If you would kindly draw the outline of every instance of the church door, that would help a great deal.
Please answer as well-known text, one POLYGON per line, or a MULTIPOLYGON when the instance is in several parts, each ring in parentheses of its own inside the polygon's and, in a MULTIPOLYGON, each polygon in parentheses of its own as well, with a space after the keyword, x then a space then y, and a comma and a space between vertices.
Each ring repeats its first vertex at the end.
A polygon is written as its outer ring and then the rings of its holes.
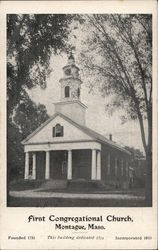
POLYGON ((67 161, 62 161, 61 168, 61 177, 62 179, 66 179, 67 177, 67 161))

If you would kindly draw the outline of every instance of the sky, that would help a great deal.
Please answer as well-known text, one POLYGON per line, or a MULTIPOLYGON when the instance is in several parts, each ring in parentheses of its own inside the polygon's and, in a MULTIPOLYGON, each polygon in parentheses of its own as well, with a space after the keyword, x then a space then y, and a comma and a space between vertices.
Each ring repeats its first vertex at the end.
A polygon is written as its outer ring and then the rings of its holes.
MULTIPOLYGON (((84 79, 84 74, 81 74, 81 79, 83 82, 81 89, 81 102, 85 104, 88 107, 86 113, 86 126, 100 133, 108 138, 111 133, 113 137, 113 140, 117 142, 122 145, 133 147, 139 149, 143 152, 143 148, 141 138, 140 130, 138 122, 129 121, 124 124, 122 124, 120 117, 120 112, 117 111, 111 116, 106 112, 104 106, 108 101, 108 97, 102 97, 100 93, 95 94, 89 93, 89 89, 86 85, 86 79, 84 79)), ((54 113, 54 107, 53 103, 60 101, 60 86, 59 79, 63 77, 63 72, 62 67, 67 64, 67 54, 61 54, 63 55, 52 56, 51 60, 51 64, 52 72, 50 76, 47 80, 47 86, 44 90, 37 86, 32 89, 28 91, 31 98, 34 102, 38 104, 40 103, 45 105, 48 113, 51 117, 54 113)), ((77 63, 77 57, 76 59, 76 63, 79 68, 81 67, 77 63)))

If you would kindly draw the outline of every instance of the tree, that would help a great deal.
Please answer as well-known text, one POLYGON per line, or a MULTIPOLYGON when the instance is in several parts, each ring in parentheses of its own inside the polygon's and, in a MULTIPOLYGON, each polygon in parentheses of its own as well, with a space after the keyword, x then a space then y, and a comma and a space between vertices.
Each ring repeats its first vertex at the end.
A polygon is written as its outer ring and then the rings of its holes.
POLYGON ((24 162, 24 155, 23 146, 20 142, 25 138, 44 122, 49 118, 45 106, 41 104, 37 105, 32 101, 30 100, 29 96, 26 96, 24 100, 25 101, 21 101, 16 110, 12 120, 8 124, 7 136, 8 146, 7 160, 8 172, 8 176, 10 180, 14 179, 15 177, 17 178, 21 176, 23 176, 24 162))
POLYGON ((24 158, 23 147, 21 143, 22 139, 22 135, 16 125, 11 122, 9 122, 7 128, 7 171, 8 183, 7 183, 9 186, 9 181, 13 180, 14 178, 18 178, 23 172, 24 158))
POLYGON ((57 54, 66 49, 66 42, 68 34, 68 26, 71 21, 72 15, 56 14, 30 14, 32 15, 24 14, 8 14, 7 17, 7 137, 8 175, 8 183, 11 177, 17 177, 17 174, 23 170, 24 162, 23 148, 21 142, 24 138, 44 122, 48 117, 48 115, 45 107, 41 104, 37 105, 32 101, 26 91, 39 84, 42 88, 46 88, 46 81, 51 71, 50 58, 53 53, 57 54))
POLYGON ((44 88, 46 85, 46 79, 50 72, 51 72, 51 68, 49 63, 52 53, 59 53, 67 47, 65 45, 68 33, 68 25, 72 19, 71 15, 57 14, 52 15, 50 14, 37 14, 33 15, 23 14, 8 14, 7 17, 7 78, 8 116, 12 116, 14 109, 21 99, 27 87, 29 89, 37 85, 39 85, 44 88))
POLYGON ((22 139, 26 138, 29 134, 30 134, 36 129, 49 118, 46 108, 43 104, 36 104, 31 100, 30 99, 28 95, 26 95, 23 101, 22 99, 19 104, 15 111, 15 116, 13 117, 13 121, 14 121, 16 125, 19 129, 22 134, 22 139))
POLYGON ((152 199, 152 19, 151 15, 132 15, 122 15, 118 14, 112 15, 92 15, 82 16, 82 24, 84 31, 88 31, 86 40, 84 36, 86 46, 85 47, 81 54, 82 62, 89 75, 92 76, 91 80, 91 89, 98 81, 100 90, 105 95, 111 95, 115 97, 110 99, 112 101, 108 107, 115 109, 121 107, 126 111, 126 117, 123 119, 138 119, 140 127, 142 141, 146 157, 146 197, 147 205, 151 205, 152 199), (146 137, 144 125, 146 119, 148 127, 148 132, 146 137))

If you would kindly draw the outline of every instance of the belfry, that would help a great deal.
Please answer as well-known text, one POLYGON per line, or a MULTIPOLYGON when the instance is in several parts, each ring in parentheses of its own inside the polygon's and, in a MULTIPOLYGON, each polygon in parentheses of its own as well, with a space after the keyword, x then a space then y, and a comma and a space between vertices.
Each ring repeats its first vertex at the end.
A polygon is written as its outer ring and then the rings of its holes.
POLYGON ((53 104, 55 105, 55 112, 59 112, 65 115, 71 119, 72 119, 80 124, 85 125, 85 112, 87 107, 80 101, 81 86, 82 82, 80 78, 79 69, 75 64, 75 60, 72 54, 68 57, 68 61, 67 65, 63 67, 63 78, 60 79, 61 93, 61 101, 57 103, 53 104))
POLYGON ((96 182, 109 183, 113 185, 128 187, 129 179, 129 165, 130 153, 124 148, 112 141, 112 134, 109 139, 86 126, 85 113, 87 108, 81 101, 81 89, 82 83, 79 69, 76 65, 74 56, 70 53, 66 66, 63 67, 63 76, 59 81, 61 92, 61 97, 59 102, 55 103, 55 111, 53 115, 22 142, 24 146, 25 156, 25 170, 24 179, 45 179, 49 184, 54 183, 56 188, 62 183, 64 183, 64 187, 67 187, 68 182, 77 181, 81 180, 87 182, 96 182))

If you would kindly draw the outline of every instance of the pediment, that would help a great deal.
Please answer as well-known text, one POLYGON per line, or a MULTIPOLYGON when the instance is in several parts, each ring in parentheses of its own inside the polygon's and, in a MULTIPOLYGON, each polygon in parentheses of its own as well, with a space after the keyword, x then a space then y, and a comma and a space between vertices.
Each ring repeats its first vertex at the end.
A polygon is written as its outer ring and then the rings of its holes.
POLYGON ((29 136, 22 142, 23 144, 36 143, 54 142, 58 142, 62 141, 62 142, 66 141, 89 140, 93 140, 93 138, 81 129, 75 125, 77 123, 70 122, 69 119, 65 119, 64 116, 58 115, 57 115, 53 118, 48 120, 44 125, 39 128, 29 136), (55 137, 53 135, 53 128, 58 124, 60 124, 63 128, 63 136, 55 137))

